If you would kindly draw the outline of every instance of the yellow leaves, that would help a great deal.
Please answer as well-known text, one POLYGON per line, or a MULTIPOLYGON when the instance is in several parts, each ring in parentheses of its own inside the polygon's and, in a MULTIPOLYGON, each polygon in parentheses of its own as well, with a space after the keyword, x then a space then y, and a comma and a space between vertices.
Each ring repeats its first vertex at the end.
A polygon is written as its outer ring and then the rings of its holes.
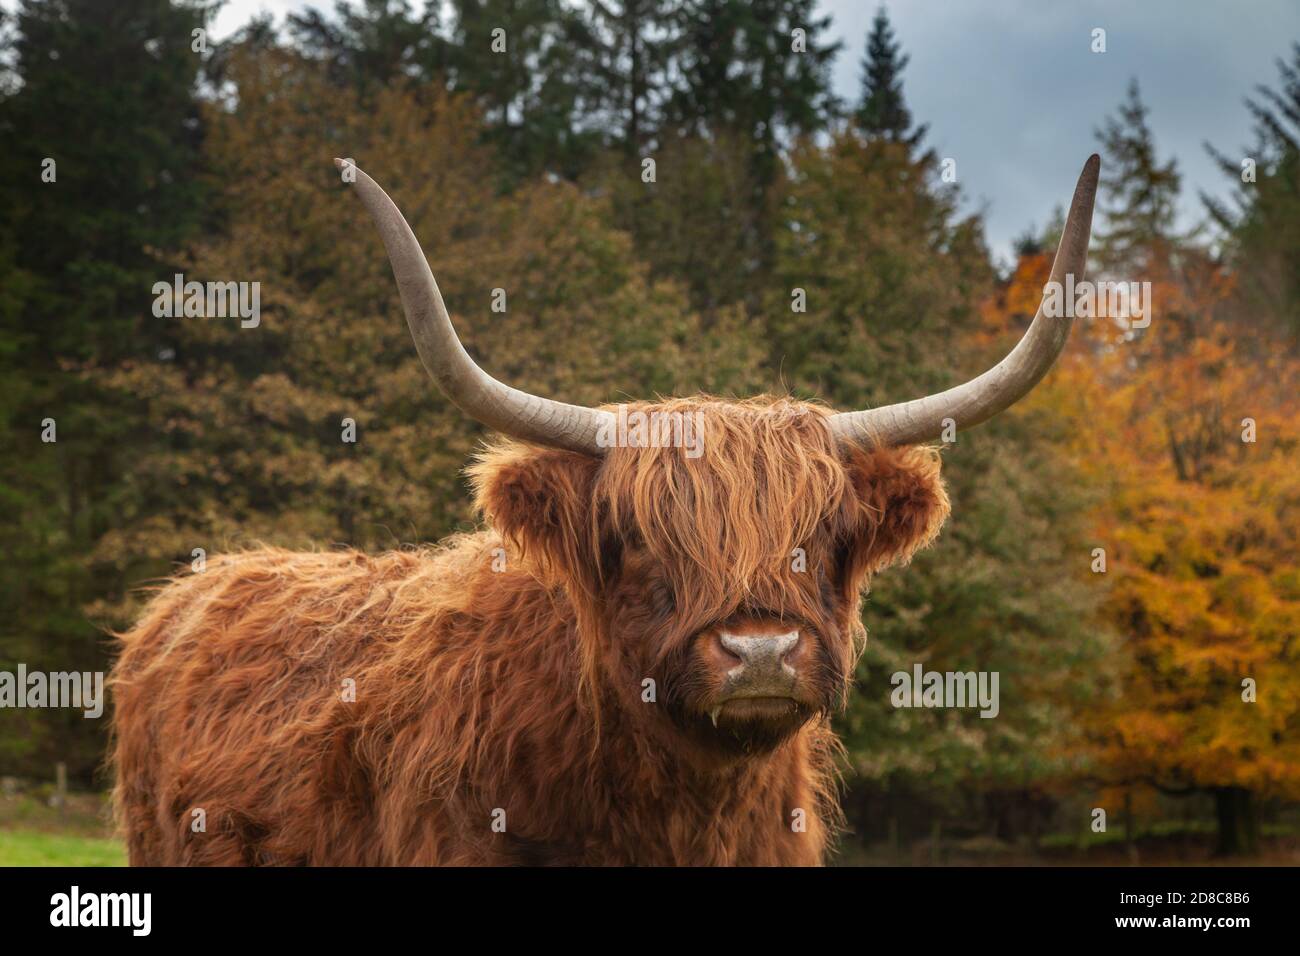
POLYGON ((1042 297, 1044 286, 1050 277, 1051 259, 1047 252, 1021 256, 1008 283, 996 290, 994 294, 985 300, 980 309, 981 323, 978 333, 982 340, 981 344, 991 344, 1013 335, 1020 336, 1036 313, 1042 297))
MULTIPOLYGON (((1272 792, 1300 793, 1296 725, 1300 718, 1300 573, 1300 470, 1297 466, 1300 362, 1284 353, 1259 355, 1242 347, 1236 330, 1217 322, 1216 306, 1232 291, 1232 280, 1207 260, 1188 254, 1176 269, 1167 262, 1152 271, 1154 309, 1150 327, 1136 335, 1094 322, 1076 322, 1077 341, 1034 398, 1062 422, 1075 462, 1100 495, 1093 513, 1093 538, 1108 551, 1105 616, 1123 638, 1125 663, 1120 695, 1111 705, 1083 715, 1097 758, 1114 780, 1181 779, 1203 786, 1241 785, 1272 792), (1260 695, 1256 704, 1242 701, 1242 679, 1256 679, 1260 695), (1255 442, 1242 441, 1246 418, 1255 423, 1255 442)), ((1033 256, 1022 262, 983 325, 990 329, 1024 320, 1043 264, 1033 256)))
POLYGON ((1182 735, 1177 719, 1161 712, 1138 710, 1129 712, 1116 725, 1116 736, 1122 744, 1133 747, 1159 749, 1176 746, 1180 742, 1182 735))
POLYGON ((247 412, 257 416, 271 425, 283 426, 303 421, 309 421, 320 414, 323 403, 320 395, 298 386, 284 373, 272 373, 259 376, 252 381, 245 394, 247 412))

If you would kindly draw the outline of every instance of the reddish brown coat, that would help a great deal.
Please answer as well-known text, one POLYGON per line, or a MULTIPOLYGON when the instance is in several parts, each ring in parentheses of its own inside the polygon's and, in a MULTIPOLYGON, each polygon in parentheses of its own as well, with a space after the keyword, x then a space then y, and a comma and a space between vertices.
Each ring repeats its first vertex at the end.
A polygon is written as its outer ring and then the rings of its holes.
POLYGON ((691 460, 679 449, 612 449, 603 460, 507 442, 488 449, 470 471, 489 528, 429 548, 371 556, 353 551, 302 553, 265 549, 227 556, 167 584, 123 642, 114 674, 116 804, 133 864, 814 864, 822 861, 838 818, 833 783, 835 742, 826 716, 844 695, 860 645, 859 596, 871 572, 909 556, 934 536, 949 510, 934 450, 919 448, 843 451, 834 447, 818 407, 781 399, 730 403, 696 398, 639 407, 705 414, 706 454, 691 460), (776 747, 739 756, 715 751, 695 731, 710 691, 693 651, 698 635, 722 619, 761 611, 795 621, 820 643, 819 713, 776 747), (807 572, 791 572, 791 551, 806 553, 807 572), (644 701, 646 678, 653 679, 660 699, 644 701))

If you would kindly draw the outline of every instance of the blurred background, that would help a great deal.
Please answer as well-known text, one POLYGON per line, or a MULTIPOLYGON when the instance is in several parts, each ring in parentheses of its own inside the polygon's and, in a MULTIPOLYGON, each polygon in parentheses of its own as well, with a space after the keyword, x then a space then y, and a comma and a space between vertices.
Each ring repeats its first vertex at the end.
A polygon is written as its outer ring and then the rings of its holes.
MULTIPOLYGON (((466 347, 493 374, 536 393, 587 404, 671 394, 785 391, 848 408, 896 401, 959 383, 998 361, 1033 318, 1075 177, 1091 151, 1104 159, 1089 277, 1152 283, 1142 324, 1082 318, 1061 363, 1025 403, 944 449, 954 514, 936 547, 877 579, 863 613, 871 637, 843 718, 845 833, 839 862, 898 864, 1300 862, 1300 433, 1300 11, 1292 4, 1083 4, 1059 18, 1031 2, 900 3, 881 9, 799 0, 471 0, 215 6, 165 0, 21 0, 0 7, 0 671, 106 671, 112 630, 128 627, 155 580, 209 554, 254 543, 386 550, 473 526, 461 470, 483 434, 435 392, 414 355, 381 242, 331 162, 349 156, 387 188, 421 238, 466 347), (1002 701, 996 720, 969 710, 894 710, 889 675, 919 663, 927 670, 998 671, 1002 701), (187 280, 260 283, 261 319, 155 317, 154 283, 187 280), (355 420, 358 441, 340 442, 342 419, 355 420), (507 290, 507 311, 492 311, 493 289, 507 290)), ((124 862, 104 814, 106 719, 85 720, 77 710, 1 708, 0 713, 0 864, 124 862)))

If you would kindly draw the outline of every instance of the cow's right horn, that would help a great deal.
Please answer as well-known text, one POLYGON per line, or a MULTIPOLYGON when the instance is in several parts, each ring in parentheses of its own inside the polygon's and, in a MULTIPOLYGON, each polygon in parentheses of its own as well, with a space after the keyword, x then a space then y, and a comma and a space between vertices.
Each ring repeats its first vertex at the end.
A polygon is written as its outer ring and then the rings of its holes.
POLYGON ((423 364, 445 395, 466 414, 487 426, 515 439, 601 456, 605 450, 596 439, 603 425, 608 428, 614 419, 610 412, 550 400, 524 392, 496 380, 477 366, 458 339, 432 273, 415 235, 394 203, 374 181, 349 160, 334 159, 339 170, 352 169, 360 197, 376 223, 390 259, 410 331, 423 364))
MULTIPOLYGON (((1038 312, 1020 342, 998 365, 966 383, 924 398, 877 408, 834 414, 829 421, 832 433, 846 442, 870 445, 904 445, 929 441, 940 437, 948 420, 959 430, 982 423, 1024 397, 1050 369, 1065 345, 1071 329, 1072 313, 1053 315, 1046 288, 1038 312)), ((1076 284, 1083 280, 1100 167, 1100 158, 1095 154, 1088 159, 1080 174, 1049 278, 1049 284, 1061 289, 1070 275, 1076 284)))

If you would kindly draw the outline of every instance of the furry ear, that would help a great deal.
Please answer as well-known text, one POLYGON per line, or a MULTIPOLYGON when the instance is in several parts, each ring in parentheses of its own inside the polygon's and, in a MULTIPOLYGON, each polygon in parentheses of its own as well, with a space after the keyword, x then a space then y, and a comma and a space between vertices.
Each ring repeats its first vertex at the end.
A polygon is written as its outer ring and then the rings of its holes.
POLYGON ((468 469, 477 508, 518 552, 548 576, 559 574, 568 579, 581 581, 588 586, 598 551, 598 525, 593 492, 601 461, 578 453, 507 442, 485 449, 468 469))
POLYGON ((893 564, 907 562, 917 550, 927 545, 936 537, 950 510, 950 504, 940 473, 939 449, 926 446, 907 446, 898 448, 856 449, 849 454, 848 469, 857 499, 857 530, 853 547, 854 578, 863 573, 874 573, 893 564))

